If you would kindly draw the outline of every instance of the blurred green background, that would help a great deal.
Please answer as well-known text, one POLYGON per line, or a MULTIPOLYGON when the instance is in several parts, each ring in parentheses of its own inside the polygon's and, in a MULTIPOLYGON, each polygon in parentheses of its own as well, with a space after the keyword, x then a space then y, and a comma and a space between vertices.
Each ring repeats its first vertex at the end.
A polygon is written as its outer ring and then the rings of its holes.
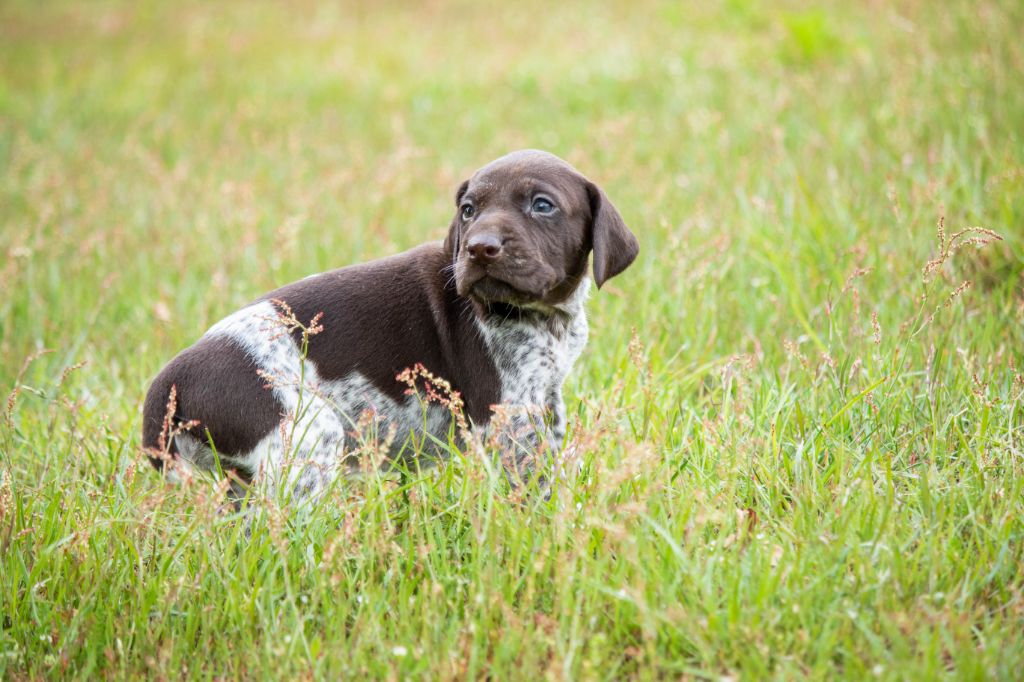
POLYGON ((134 395, 163 358, 224 314, 267 289, 309 273, 381 255, 444 235, 456 184, 478 166, 514 148, 541 147, 568 159, 604 186, 643 241, 642 262, 618 283, 625 294, 598 297, 596 314, 629 310, 628 326, 672 332, 675 339, 703 347, 715 327, 735 332, 712 341, 718 354, 750 349, 736 332, 772 344, 793 325, 773 296, 809 310, 844 281, 850 248, 863 249, 877 271, 869 286, 882 298, 901 294, 886 285, 928 258, 940 212, 953 227, 979 223, 1002 232, 1014 257, 995 276, 1006 286, 1019 286, 1022 142, 1021 9, 1017 3, 837 3, 817 8, 736 1, 714 4, 264 3, 3 4, 0 58, 2 273, 4 382, 32 348, 74 346, 105 367, 104 394, 123 386, 134 395), (729 283, 704 294, 694 274, 707 271, 707 279, 729 283))

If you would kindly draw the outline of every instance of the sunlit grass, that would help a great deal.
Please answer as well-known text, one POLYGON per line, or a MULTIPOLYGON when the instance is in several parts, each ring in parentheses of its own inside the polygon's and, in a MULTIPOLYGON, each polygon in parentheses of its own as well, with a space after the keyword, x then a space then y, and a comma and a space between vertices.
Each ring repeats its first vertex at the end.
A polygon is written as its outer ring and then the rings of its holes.
POLYGON ((0 677, 350 676, 452 678, 1016 678, 1024 661, 1024 460, 1024 231, 1024 49, 1019 2, 773 5, 733 0, 720 6, 556 4, 313 5, 5 3, 0 11, 0 436, 0 677), (592 341, 567 386, 571 445, 581 461, 549 501, 512 492, 486 461, 469 456, 432 471, 341 482, 314 511, 258 500, 247 524, 233 512, 213 480, 167 488, 138 454, 139 408, 148 382, 167 360, 216 320, 273 287, 317 271, 385 255, 443 235, 459 180, 509 149, 543 147, 565 157, 602 185, 641 240, 641 259, 589 301, 592 341))

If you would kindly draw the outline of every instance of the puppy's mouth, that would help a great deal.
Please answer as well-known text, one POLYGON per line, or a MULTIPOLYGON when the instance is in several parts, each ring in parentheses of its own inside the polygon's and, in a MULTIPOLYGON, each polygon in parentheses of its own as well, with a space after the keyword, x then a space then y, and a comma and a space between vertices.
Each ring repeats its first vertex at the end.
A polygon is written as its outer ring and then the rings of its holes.
POLYGON ((457 293, 461 296, 470 298, 484 305, 500 304, 518 307, 528 307, 545 299, 552 287, 552 273, 547 273, 543 267, 511 268, 505 264, 499 263, 484 265, 463 258, 455 267, 455 282, 457 293))
POLYGON ((515 305, 523 305, 538 300, 539 296, 523 291, 504 281, 490 275, 485 274, 469 285, 467 295, 484 304, 501 303, 515 305))
POLYGON ((499 267, 483 267, 463 261, 456 267, 455 280, 457 292, 460 296, 469 297, 482 304, 501 303, 519 306, 524 305, 540 300, 546 293, 546 289, 537 286, 532 277, 516 276, 499 267))

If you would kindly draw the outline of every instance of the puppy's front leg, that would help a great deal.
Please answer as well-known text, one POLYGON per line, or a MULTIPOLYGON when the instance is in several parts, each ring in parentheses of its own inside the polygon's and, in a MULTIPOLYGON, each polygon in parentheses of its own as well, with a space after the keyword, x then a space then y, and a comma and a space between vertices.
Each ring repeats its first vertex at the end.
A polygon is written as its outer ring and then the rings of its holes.
POLYGON ((546 490, 551 471, 560 451, 565 434, 565 408, 559 394, 557 400, 547 405, 529 404, 519 404, 495 406, 492 419, 487 429, 487 442, 496 450, 506 474, 513 485, 520 486, 536 477, 540 486, 546 490))

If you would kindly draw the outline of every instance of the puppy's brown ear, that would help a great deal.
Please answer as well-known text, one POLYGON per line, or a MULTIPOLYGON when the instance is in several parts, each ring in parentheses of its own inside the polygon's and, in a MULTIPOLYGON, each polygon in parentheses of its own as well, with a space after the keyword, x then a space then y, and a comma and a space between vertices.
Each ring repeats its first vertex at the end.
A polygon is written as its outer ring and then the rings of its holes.
POLYGON ((589 181, 587 187, 591 208, 592 230, 593 270, 596 285, 600 288, 604 282, 625 270, 637 258, 639 247, 637 239, 625 224, 620 214, 601 189, 589 181))
POLYGON ((469 181, 465 180, 459 187, 455 196, 455 201, 456 211, 449 228, 449 231, 444 242, 444 250, 454 260, 457 256, 460 245, 460 212, 459 208, 462 199, 468 189, 469 181))

